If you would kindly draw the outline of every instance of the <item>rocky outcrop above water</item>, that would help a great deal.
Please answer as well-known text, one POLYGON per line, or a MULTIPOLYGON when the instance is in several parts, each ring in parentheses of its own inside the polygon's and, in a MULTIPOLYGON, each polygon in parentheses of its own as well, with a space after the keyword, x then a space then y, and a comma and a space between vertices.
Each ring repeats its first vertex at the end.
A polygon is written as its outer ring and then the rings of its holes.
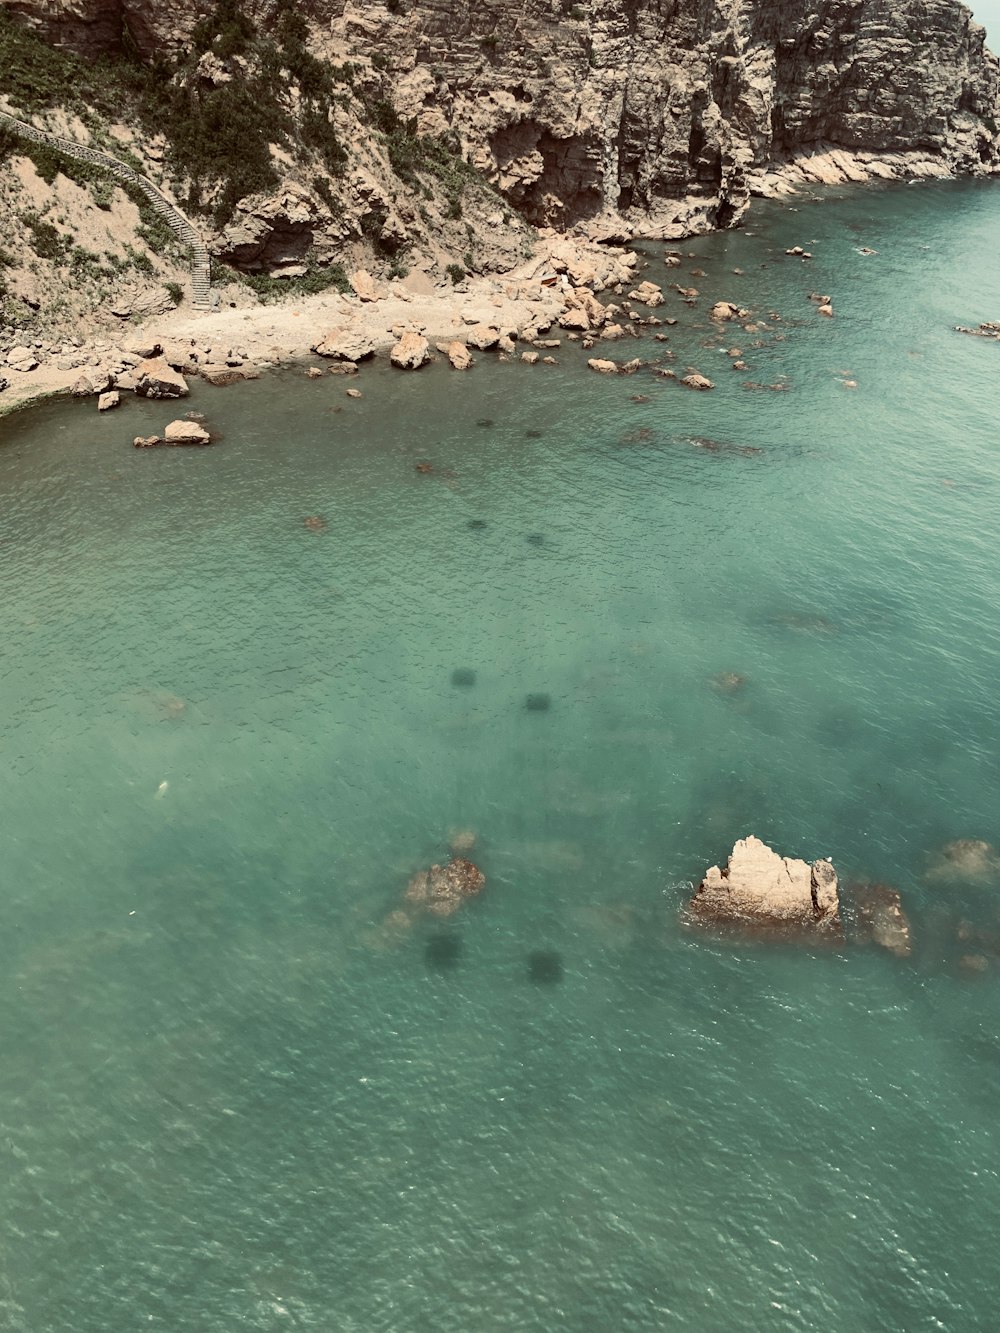
POLYGON ((486 883, 485 876, 471 861, 456 855, 444 866, 436 864, 414 876, 407 887, 404 901, 411 907, 425 909, 435 915, 452 915, 468 897, 478 894, 486 883))
MULTIPOLYGON (((798 180, 846 180, 888 175, 991 171, 997 169, 998 66, 972 13, 956 0, 890 6, 877 0, 625 0, 571 7, 548 0, 498 0, 489 6, 421 0, 385 5, 353 0, 307 0, 295 8, 310 20, 310 47, 333 62, 355 68, 369 102, 382 97, 422 135, 448 136, 532 224, 559 227, 586 223, 600 239, 627 240, 632 231, 665 236, 734 223, 745 211, 751 192, 778 190, 786 174, 798 180)), ((184 0, 166 7, 147 0, 15 0, 7 6, 49 37, 94 55, 120 46, 126 31, 146 58, 183 48, 196 21, 214 10, 212 0, 184 0)), ((285 186, 281 200, 253 204, 226 243, 228 253, 279 262, 304 255, 319 216, 316 200, 301 191, 289 202, 285 186), (279 230, 289 244, 270 243, 279 230)), ((346 144, 370 138, 359 100, 345 98, 338 131, 346 144)), ((274 20, 271 0, 246 0, 240 8, 261 25, 274 20)), ((373 177, 363 188, 392 198, 373 177)))
POLYGON ((781 856, 756 837, 751 836, 736 843, 724 869, 714 866, 709 869, 689 904, 690 919, 701 923, 805 932, 840 938, 841 930, 837 875, 831 862, 821 859, 811 863, 781 856))

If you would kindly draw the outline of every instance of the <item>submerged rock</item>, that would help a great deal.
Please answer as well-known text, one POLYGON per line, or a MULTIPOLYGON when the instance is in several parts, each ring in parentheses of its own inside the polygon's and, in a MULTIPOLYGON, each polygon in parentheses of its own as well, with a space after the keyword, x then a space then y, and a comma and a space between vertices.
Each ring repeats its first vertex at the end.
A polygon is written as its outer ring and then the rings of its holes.
POLYGON ((1000 875, 1000 852, 989 842, 979 839, 957 839, 946 844, 932 856, 926 878, 934 880, 984 880, 1000 875))
POLYGON ((822 933, 839 937, 841 933, 837 876, 831 861, 818 860, 810 864, 798 859, 782 857, 757 838, 751 835, 735 844, 725 869, 714 866, 709 869, 689 904, 690 916, 699 923, 728 924, 822 933))
POLYGON ((419 872, 410 881, 405 894, 405 902, 438 915, 449 915, 455 912, 466 898, 476 895, 481 891, 486 881, 484 874, 471 862, 463 857, 455 856, 444 866, 434 864, 427 870, 419 872))
POLYGON ((912 951, 910 926, 901 904, 901 896, 897 890, 882 884, 854 886, 854 893, 858 906, 858 925, 864 937, 898 957, 909 957, 912 951))

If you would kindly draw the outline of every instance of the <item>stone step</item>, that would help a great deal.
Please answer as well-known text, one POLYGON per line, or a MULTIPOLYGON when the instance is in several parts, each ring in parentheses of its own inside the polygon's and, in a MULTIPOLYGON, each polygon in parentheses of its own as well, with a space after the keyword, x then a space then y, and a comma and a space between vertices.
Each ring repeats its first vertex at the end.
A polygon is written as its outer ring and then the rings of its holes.
POLYGON ((32 141, 54 145, 72 157, 102 166, 114 177, 137 185, 149 201, 156 213, 164 219, 178 237, 187 243, 192 249, 191 274, 193 305, 204 306, 209 304, 210 280, 210 256, 197 231, 176 205, 172 204, 149 179, 113 157, 25 123, 0 110, 0 122, 7 122, 16 126, 18 134, 32 141))

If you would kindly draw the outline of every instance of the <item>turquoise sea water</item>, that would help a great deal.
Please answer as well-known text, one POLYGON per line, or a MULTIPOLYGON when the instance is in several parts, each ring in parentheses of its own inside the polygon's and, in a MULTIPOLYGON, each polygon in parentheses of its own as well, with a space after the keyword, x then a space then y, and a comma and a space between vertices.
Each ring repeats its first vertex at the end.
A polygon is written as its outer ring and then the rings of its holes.
POLYGON ((955 837, 1000 839, 999 347, 951 329, 1000 316, 1000 189, 967 183, 867 191, 754 213, 747 231, 686 243, 694 258, 668 274, 652 246, 647 277, 701 289, 696 308, 668 294, 669 341, 619 344, 614 356, 674 354, 718 382, 704 395, 652 376, 594 377, 568 342, 556 368, 480 363, 472 373, 363 371, 361 402, 291 369, 227 391, 195 384, 191 402, 223 436, 212 450, 133 451, 131 436, 163 428, 171 408, 134 402, 104 419, 89 404, 55 403, 0 422, 0 1145, 0 1328, 25 1333, 488 1330, 893 1333, 994 1329, 1000 1290, 1000 883, 929 877, 934 850, 955 837), (678 916, 692 879, 751 831, 790 854, 832 856, 844 879, 881 879, 903 892, 916 943, 908 962, 868 948, 758 947, 691 935, 678 916), (387 926, 413 871, 444 857, 450 830, 475 830, 487 887, 454 918, 387 926), (767 346, 706 320, 715 298, 740 301, 764 320, 767 346), (832 294, 836 318, 817 317, 809 291, 832 294), (731 371, 726 347, 742 347, 749 372, 731 371), (744 390, 743 380, 789 384, 788 392, 744 390), (716 687, 726 671, 746 677, 735 694, 716 687))

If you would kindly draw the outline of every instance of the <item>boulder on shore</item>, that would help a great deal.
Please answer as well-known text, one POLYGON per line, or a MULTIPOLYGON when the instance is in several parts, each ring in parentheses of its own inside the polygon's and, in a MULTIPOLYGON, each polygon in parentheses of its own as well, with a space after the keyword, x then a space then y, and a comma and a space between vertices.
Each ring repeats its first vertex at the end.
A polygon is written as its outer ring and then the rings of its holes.
POLYGON ((830 860, 818 860, 811 863, 779 855, 756 837, 751 836, 735 844, 725 869, 714 866, 709 869, 689 904, 691 918, 699 923, 722 924, 813 932, 839 938, 841 934, 837 874, 830 860))
POLYGON ((357 329, 339 327, 327 331, 311 349, 320 356, 354 363, 375 355, 375 341, 357 329))
POLYGON ((133 371, 136 396, 158 399, 178 398, 189 394, 188 384, 180 373, 171 368, 166 359, 161 356, 142 361, 133 371))
POLYGON ((457 339, 443 345, 439 344, 437 349, 446 355, 452 367, 457 370, 467 370, 473 365, 473 359, 465 344, 457 339))
POLYGON ((411 370, 420 369, 430 358, 428 340, 422 335, 412 330, 406 330, 390 350, 390 362, 398 368, 411 370))
POLYGON ((355 293, 362 302, 367 303, 376 302, 380 297, 373 278, 367 270, 359 269, 350 275, 348 280, 355 293))
POLYGON ((423 908, 436 915, 449 915, 455 912, 465 899, 480 892, 486 881, 484 874, 471 862, 460 856, 455 856, 444 866, 435 864, 425 871, 420 872, 411 879, 405 894, 405 901, 415 907, 423 908))
POLYGON ((120 393, 116 390, 112 390, 100 394, 98 398, 98 412, 104 412, 120 406, 120 393))

